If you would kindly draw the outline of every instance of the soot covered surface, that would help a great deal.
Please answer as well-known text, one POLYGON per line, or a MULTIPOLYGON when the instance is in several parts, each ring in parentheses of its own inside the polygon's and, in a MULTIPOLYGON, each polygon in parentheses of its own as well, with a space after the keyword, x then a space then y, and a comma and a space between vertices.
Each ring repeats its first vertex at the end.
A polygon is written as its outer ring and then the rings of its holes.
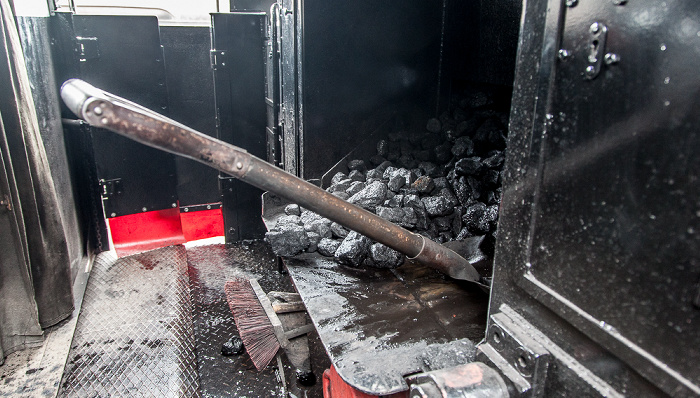
MULTIPOLYGON (((238 333, 223 290, 226 282, 235 278, 258 278, 261 287, 266 291, 294 291, 288 276, 278 273, 276 258, 267 244, 260 241, 228 245, 212 245, 192 248, 188 249, 188 270, 190 277, 194 307, 195 343, 201 392, 202 397, 260 397, 285 396, 275 371, 277 361, 273 360, 269 367, 261 372, 257 372, 247 353, 237 356, 221 356, 222 344, 238 333)), ((315 332, 309 335, 312 369, 318 381, 316 385, 309 388, 297 386, 294 374, 285 357, 285 375, 288 389, 299 396, 322 397, 321 378, 323 371, 331 365, 315 332)))

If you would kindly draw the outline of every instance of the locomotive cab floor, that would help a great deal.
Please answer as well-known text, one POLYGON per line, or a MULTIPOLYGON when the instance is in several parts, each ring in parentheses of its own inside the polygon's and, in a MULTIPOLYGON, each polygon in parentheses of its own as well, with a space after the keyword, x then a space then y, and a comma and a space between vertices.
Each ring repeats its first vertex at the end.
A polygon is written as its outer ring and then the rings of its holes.
POLYGON ((318 383, 308 388, 297 385, 293 370, 283 354, 284 377, 280 377, 275 360, 263 371, 257 372, 247 354, 226 357, 221 355, 221 345, 237 332, 224 292, 224 283, 236 277, 258 278, 264 290, 293 291, 289 276, 278 271, 277 260, 265 243, 254 241, 229 245, 213 244, 202 246, 173 246, 121 258, 110 252, 100 253, 93 263, 77 321, 76 314, 64 324, 59 332, 48 331, 45 346, 12 354, 1 368, 0 396, 75 396, 106 397, 110 396, 193 397, 284 397, 289 392, 296 396, 321 397, 321 375, 330 362, 316 334, 310 334, 311 364, 318 383), (48 342, 62 337, 62 343, 48 342), (41 365, 53 359, 53 366, 41 365), (65 348, 70 341, 70 352, 65 348))

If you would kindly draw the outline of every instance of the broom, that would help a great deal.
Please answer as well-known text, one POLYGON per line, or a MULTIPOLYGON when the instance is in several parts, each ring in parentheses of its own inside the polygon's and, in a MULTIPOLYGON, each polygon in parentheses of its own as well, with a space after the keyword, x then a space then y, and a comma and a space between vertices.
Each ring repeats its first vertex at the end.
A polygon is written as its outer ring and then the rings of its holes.
POLYGON ((273 310, 269 300, 255 279, 236 279, 225 284, 225 291, 228 303, 231 310, 242 341, 253 363, 258 371, 265 369, 281 347, 279 335, 284 336, 282 326, 273 310))

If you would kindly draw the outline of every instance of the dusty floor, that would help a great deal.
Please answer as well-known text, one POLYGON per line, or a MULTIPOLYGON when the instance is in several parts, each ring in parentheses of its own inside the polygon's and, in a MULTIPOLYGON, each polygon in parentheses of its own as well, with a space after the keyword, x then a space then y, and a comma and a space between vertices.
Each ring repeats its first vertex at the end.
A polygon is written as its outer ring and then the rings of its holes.
POLYGON ((86 288, 79 319, 75 316, 47 332, 47 337, 43 346, 10 355, 0 370, 0 396, 151 396, 258 397, 285 396, 288 391, 297 396, 321 397, 321 374, 330 364, 316 334, 310 338, 313 371, 318 381, 313 387, 306 388, 297 385, 294 373, 283 354, 285 387, 281 382, 275 361, 259 374, 254 368, 247 354, 225 357, 221 355, 221 344, 237 332, 225 298, 223 287, 226 281, 241 276, 258 278, 264 290, 293 291, 289 277, 278 272, 276 258, 262 241, 231 245, 218 244, 190 247, 174 246, 119 259, 112 253, 102 253, 95 262, 86 288))

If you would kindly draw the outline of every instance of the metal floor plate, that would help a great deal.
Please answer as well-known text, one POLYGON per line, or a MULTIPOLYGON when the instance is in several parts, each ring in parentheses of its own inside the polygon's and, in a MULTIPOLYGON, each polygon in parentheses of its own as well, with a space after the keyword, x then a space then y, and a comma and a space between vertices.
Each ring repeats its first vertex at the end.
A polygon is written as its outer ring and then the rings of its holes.
POLYGON ((119 259, 111 252, 98 255, 90 277, 61 385, 59 396, 72 397, 144 396, 151 397, 284 397, 289 390, 299 397, 322 398, 321 374, 331 364, 316 333, 310 334, 312 364, 318 383, 310 389, 298 386, 288 361, 283 357, 287 389, 282 389, 274 364, 258 373, 247 355, 225 357, 221 355, 221 345, 237 332, 224 292, 225 282, 238 277, 257 278, 265 291, 293 291, 289 275, 279 273, 276 258, 263 241, 227 245, 219 244, 188 248, 180 246, 169 247, 119 259))
MULTIPOLYGON (((259 241, 247 243, 238 243, 230 245, 213 245, 188 249, 189 269, 195 312, 196 347, 201 390, 204 397, 285 397, 274 367, 275 361, 266 369, 259 373, 255 369, 247 354, 237 356, 225 357, 221 355, 221 345, 237 332, 224 292, 224 284, 235 277, 257 278, 265 291, 294 291, 288 275, 280 274, 277 270, 277 260, 266 243, 259 241)), ((309 389, 296 386, 292 370, 285 359, 285 376, 290 390, 296 389, 297 396, 322 397, 321 384, 321 375, 324 369, 330 366, 329 360, 316 334, 310 334, 311 345, 312 366, 318 380, 317 384, 309 389)))
POLYGON ((64 375, 59 396, 74 397, 145 396, 152 397, 199 397, 199 380, 197 372, 191 304, 185 247, 173 246, 119 259, 109 252, 98 254, 89 280, 64 375))

